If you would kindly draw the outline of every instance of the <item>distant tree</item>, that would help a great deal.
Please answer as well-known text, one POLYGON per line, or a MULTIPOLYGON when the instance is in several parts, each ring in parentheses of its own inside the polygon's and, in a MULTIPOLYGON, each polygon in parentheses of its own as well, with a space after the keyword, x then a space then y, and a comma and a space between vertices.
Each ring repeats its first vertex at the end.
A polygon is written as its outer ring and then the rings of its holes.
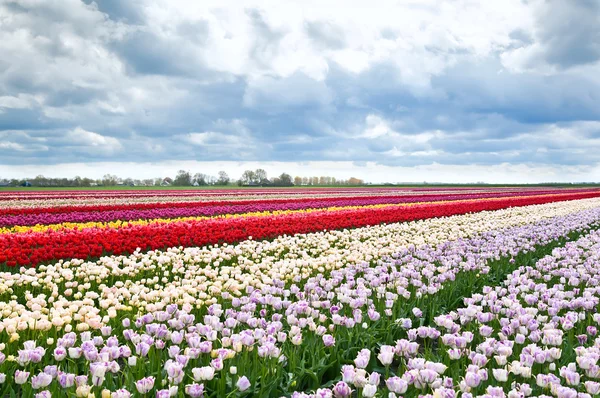
POLYGON ((47 178, 42 175, 38 175, 33 179, 29 181, 35 186, 48 186, 49 184, 49 182, 47 178))
POLYGON ((225 171, 219 171, 218 175, 218 179, 216 183, 216 185, 224 186, 229 184, 230 180, 230 179, 228 175, 225 171))
POLYGON ((105 186, 116 186, 119 179, 117 176, 108 174, 105 174, 102 179, 102 184, 105 186))
POLYGON ((312 177, 312 185, 318 185, 319 183, 319 177, 312 177))
POLYGON ((291 175, 290 175, 286 173, 282 173, 279 177, 280 185, 283 186, 292 186, 293 184, 291 175))
POLYGON ((255 182, 261 184, 267 182, 268 180, 267 174, 265 170, 258 168, 260 169, 256 169, 254 173, 255 177, 255 182))
POLYGON ((173 185, 176 186, 191 186, 192 184, 192 179, 191 175, 189 171, 181 170, 179 170, 176 177, 173 181, 173 185))
POLYGON ((298 186, 302 185, 303 181, 302 177, 298 176, 294 177, 294 185, 298 186))
POLYGON ((351 185, 361 185, 363 184, 363 180, 356 178, 352 177, 348 180, 348 184, 351 185))
POLYGON ((288 174, 283 172, 280 176, 272 178, 271 183, 274 186, 293 186, 292 177, 288 174))
POLYGON ((323 176, 322 175, 319 179, 319 185, 326 185, 327 183, 327 177, 323 176))
POLYGON ((302 177, 302 184, 305 185, 310 185, 310 183, 311 181, 309 177, 302 177))
POLYGON ((215 176, 207 175, 206 178, 207 185, 216 185, 217 181, 217 178, 215 176))
POLYGON ((194 183, 200 186, 203 186, 208 185, 208 180, 207 182, 208 177, 206 174, 200 173, 196 173, 193 178, 192 181, 194 183))
POLYGON ((163 178, 158 177, 160 178, 155 178, 154 181, 154 186, 160 186, 162 184, 163 180, 163 178))
POLYGON ((242 183, 246 185, 252 184, 256 182, 257 182, 257 177, 255 172, 251 170, 245 170, 241 178, 242 183))

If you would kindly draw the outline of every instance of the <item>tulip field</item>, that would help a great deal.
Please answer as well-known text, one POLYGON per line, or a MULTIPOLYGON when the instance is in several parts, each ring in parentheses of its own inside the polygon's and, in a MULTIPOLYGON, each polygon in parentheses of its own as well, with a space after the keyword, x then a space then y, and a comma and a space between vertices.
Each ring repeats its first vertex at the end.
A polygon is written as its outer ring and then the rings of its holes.
POLYGON ((537 397, 582 398, 600 396, 600 188, 478 187, 466 188, 292 188, 288 189, 0 191, 0 397, 400 397, 452 398, 537 397))

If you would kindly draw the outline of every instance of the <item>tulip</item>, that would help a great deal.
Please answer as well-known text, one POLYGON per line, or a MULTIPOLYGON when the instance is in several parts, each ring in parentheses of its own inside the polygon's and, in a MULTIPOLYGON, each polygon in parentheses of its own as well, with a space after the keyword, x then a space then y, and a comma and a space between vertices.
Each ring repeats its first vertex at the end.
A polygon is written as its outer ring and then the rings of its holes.
POLYGON ((385 366, 389 366, 393 361, 395 351, 393 346, 385 345, 384 345, 380 348, 380 352, 377 357, 380 362, 385 366))
POLYGON ((506 382, 508 379, 508 371, 504 369, 493 369, 492 372, 495 379, 499 382, 506 382))
POLYGON ((15 372, 14 379, 16 384, 21 384, 19 385, 26 383, 29 377, 30 373, 28 372, 17 370, 15 372))
POLYGON ((400 377, 394 376, 389 378, 386 381, 386 385, 389 390, 394 393, 399 394, 404 394, 406 391, 408 387, 408 383, 400 377))
POLYGON ((212 380, 214 377, 215 370, 213 367, 209 366, 204 366, 204 367, 192 369, 193 376, 195 381, 203 381, 212 380))
POLYGON ((332 335, 328 334, 326 334, 322 336, 322 338, 323 342, 326 347, 331 347, 331 346, 335 345, 335 339, 332 335))
POLYGON ((363 393, 363 397, 374 397, 377 391, 377 386, 372 384, 368 384, 363 388, 362 395, 363 393))
POLYGON ((33 376, 31 380, 32 388, 34 389, 38 389, 46 387, 52 382, 52 376, 45 373, 46 372, 42 372, 37 375, 33 376))
POLYGON ((240 377, 236 383, 236 386, 239 391, 245 391, 252 385, 246 376, 242 376, 241 379, 240 377))
POLYGON ((333 388, 333 393, 336 398, 341 398, 348 397, 351 395, 352 391, 350 387, 346 382, 340 381, 333 388))
POLYGON ((198 398, 203 397, 204 391, 204 386, 203 384, 199 384, 193 383, 195 384, 186 385, 185 388, 185 393, 191 397, 194 398, 198 398))
POLYGON ((150 376, 149 376, 136 381, 136 387, 137 391, 141 394, 144 394, 148 392, 154 387, 155 379, 154 377, 150 376))

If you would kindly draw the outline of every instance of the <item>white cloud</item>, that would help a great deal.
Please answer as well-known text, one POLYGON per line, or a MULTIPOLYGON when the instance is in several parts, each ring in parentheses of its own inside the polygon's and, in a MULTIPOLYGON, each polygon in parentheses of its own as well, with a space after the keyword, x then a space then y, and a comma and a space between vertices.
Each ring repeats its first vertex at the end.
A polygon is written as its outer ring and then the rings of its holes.
POLYGON ((9 142, 0 142, 0 150, 11 150, 20 151, 24 151, 27 149, 22 145, 17 143, 9 142))
POLYGON ((200 133, 190 133, 182 136, 182 139, 193 145, 200 146, 213 146, 220 147, 243 146, 244 142, 239 137, 232 135, 228 135, 218 132, 204 132, 200 133))
POLYGON ((28 109, 33 107, 37 102, 38 104, 38 99, 30 95, 22 94, 17 95, 19 96, 0 96, 0 108, 11 109, 28 109))
MULTIPOLYGON (((381 139, 392 140, 402 146, 413 145, 421 145, 425 146, 435 139, 444 137, 444 133, 440 131, 425 131, 414 134, 407 134, 397 130, 391 126, 391 122, 379 116, 373 114, 369 114, 364 121, 366 126, 361 136, 362 137, 370 139, 381 139)), ((401 128, 401 122, 395 122, 395 124, 400 124, 401 128)))
POLYGON ((104 136, 95 132, 87 131, 80 127, 78 127, 66 134, 65 139, 65 145, 70 146, 86 147, 90 150, 97 150, 109 152, 113 152, 122 149, 122 145, 120 141, 113 137, 104 136))

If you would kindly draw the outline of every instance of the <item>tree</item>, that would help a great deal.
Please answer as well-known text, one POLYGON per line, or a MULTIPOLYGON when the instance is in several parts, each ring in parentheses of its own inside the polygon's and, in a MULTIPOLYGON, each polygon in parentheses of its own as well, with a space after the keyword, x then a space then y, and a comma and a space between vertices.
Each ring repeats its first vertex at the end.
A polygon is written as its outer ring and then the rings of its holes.
POLYGON ((118 179, 118 177, 114 175, 106 174, 105 174, 102 179, 102 184, 105 186, 113 186, 117 185, 118 179))
POLYGON ((178 186, 191 186, 192 184, 192 178, 190 172, 183 170, 179 170, 175 179, 173 182, 173 185, 178 186))
POLYGON ((245 170, 241 178, 242 183, 248 185, 252 184, 256 182, 256 174, 254 171, 250 170, 245 170))
POLYGON ((218 179, 216 183, 216 185, 220 185, 224 186, 229 184, 230 179, 228 175, 225 171, 219 171, 218 175, 218 179))
POLYGON ((356 178, 352 177, 348 180, 348 184, 351 185, 361 185, 363 184, 363 180, 356 178))
POLYGON ((293 184, 291 175, 290 175, 286 173, 282 173, 279 177, 279 179, 281 186, 292 186, 293 184))
POLYGON ((46 178, 42 175, 38 175, 33 179, 31 181, 34 186, 47 186, 48 184, 48 179, 46 178))
POLYGON ((217 178, 215 176, 207 175, 206 177, 207 185, 215 185, 217 182, 217 178))
POLYGON ((255 177, 255 182, 260 184, 264 183, 268 181, 266 170, 258 168, 254 173, 255 177))
POLYGON ((296 176, 294 179, 294 185, 299 186, 303 184, 303 178, 299 176, 296 176))
POLYGON ((200 186, 203 186, 208 185, 208 177, 206 174, 200 173, 196 173, 193 178, 193 183, 195 183, 200 186))
POLYGON ((290 175, 286 173, 282 173, 281 175, 272 179, 272 185, 275 186, 293 186, 292 179, 290 175))

